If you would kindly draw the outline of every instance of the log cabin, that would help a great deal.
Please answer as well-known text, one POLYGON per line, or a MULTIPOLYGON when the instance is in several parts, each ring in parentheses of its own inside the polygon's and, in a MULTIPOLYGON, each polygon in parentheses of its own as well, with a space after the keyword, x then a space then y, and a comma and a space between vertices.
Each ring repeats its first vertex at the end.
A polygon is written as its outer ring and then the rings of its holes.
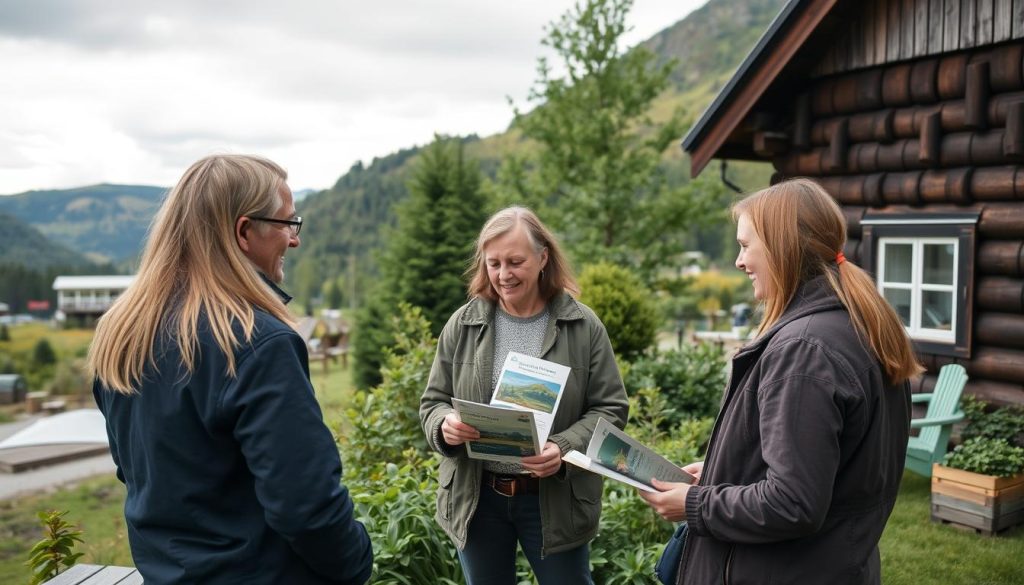
POLYGON ((880 291, 900 315, 928 372, 915 383, 914 392, 931 391, 939 367, 949 363, 961 363, 971 376, 965 392, 995 404, 1024 404, 1024 0, 789 0, 734 75, 682 140, 695 178, 711 159, 765 161, 774 167, 773 181, 800 176, 817 179, 841 204, 848 223, 846 256, 874 275, 880 291))

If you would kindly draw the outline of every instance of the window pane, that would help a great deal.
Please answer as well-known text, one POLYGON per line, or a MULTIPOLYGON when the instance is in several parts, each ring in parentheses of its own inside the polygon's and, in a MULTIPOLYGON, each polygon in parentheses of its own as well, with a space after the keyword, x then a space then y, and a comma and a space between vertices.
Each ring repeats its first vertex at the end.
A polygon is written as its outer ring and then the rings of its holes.
POLYGON ((888 282, 910 283, 912 279, 912 257, 913 255, 912 244, 888 244, 884 246, 885 262, 883 281, 888 282))
POLYGON ((921 327, 925 328, 945 330, 951 330, 952 318, 952 306, 953 294, 950 292, 932 291, 922 291, 921 327))
POLYGON ((910 326, 910 320, 911 290, 884 288, 883 293, 884 298, 890 303, 899 316, 904 326, 910 326))
POLYGON ((923 282, 927 284, 934 284, 953 285, 954 244, 924 244, 923 282))

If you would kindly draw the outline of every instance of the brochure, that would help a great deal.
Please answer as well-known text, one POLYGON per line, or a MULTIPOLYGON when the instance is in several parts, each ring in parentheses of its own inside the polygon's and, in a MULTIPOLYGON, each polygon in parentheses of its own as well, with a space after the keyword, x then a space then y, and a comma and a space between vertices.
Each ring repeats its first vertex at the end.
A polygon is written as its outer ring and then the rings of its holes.
POLYGON ((533 412, 454 399, 453 405, 461 420, 465 423, 476 428, 480 433, 480 440, 466 442, 467 453, 470 458, 509 462, 519 462, 521 458, 541 453, 533 412))
POLYGON ((571 371, 570 367, 515 352, 509 352, 499 376, 497 387, 491 400, 492 405, 533 412, 537 427, 537 433, 540 445, 546 443, 566 382, 571 371))
POLYGON ((634 439, 601 417, 598 422, 585 454, 572 450, 564 456, 563 460, 576 466, 649 492, 657 491, 651 485, 652 477, 663 481, 693 483, 694 477, 634 439))

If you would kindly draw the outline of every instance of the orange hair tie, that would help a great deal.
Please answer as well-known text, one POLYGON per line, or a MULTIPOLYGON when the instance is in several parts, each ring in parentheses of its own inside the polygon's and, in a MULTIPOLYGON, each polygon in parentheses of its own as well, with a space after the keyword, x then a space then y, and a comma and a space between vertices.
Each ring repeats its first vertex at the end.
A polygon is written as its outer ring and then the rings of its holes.
POLYGON ((837 265, 839 265, 846 261, 845 254, 841 251, 839 251, 836 255, 836 261, 837 265))

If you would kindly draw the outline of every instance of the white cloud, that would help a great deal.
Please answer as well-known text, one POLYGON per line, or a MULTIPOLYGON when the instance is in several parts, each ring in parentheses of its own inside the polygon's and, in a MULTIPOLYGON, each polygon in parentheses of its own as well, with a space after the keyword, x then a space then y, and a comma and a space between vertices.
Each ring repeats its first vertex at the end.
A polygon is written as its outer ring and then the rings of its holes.
MULTIPOLYGON (((513 116, 505 97, 522 104, 534 77, 544 27, 573 5, 571 0, 521 0, 503 3, 474 0, 381 0, 371 3, 307 0, 156 1, 38 0, 31 2, 0 2, 0 75, 6 82, 0 101, 0 193, 108 182, 171 185, 190 162, 212 152, 255 152, 270 157, 289 169, 293 189, 329 187, 352 163, 432 140, 433 133, 487 135, 504 130, 513 116)), ((704 0, 636 0, 630 19, 636 29, 625 37, 630 46, 679 20, 704 0)))

